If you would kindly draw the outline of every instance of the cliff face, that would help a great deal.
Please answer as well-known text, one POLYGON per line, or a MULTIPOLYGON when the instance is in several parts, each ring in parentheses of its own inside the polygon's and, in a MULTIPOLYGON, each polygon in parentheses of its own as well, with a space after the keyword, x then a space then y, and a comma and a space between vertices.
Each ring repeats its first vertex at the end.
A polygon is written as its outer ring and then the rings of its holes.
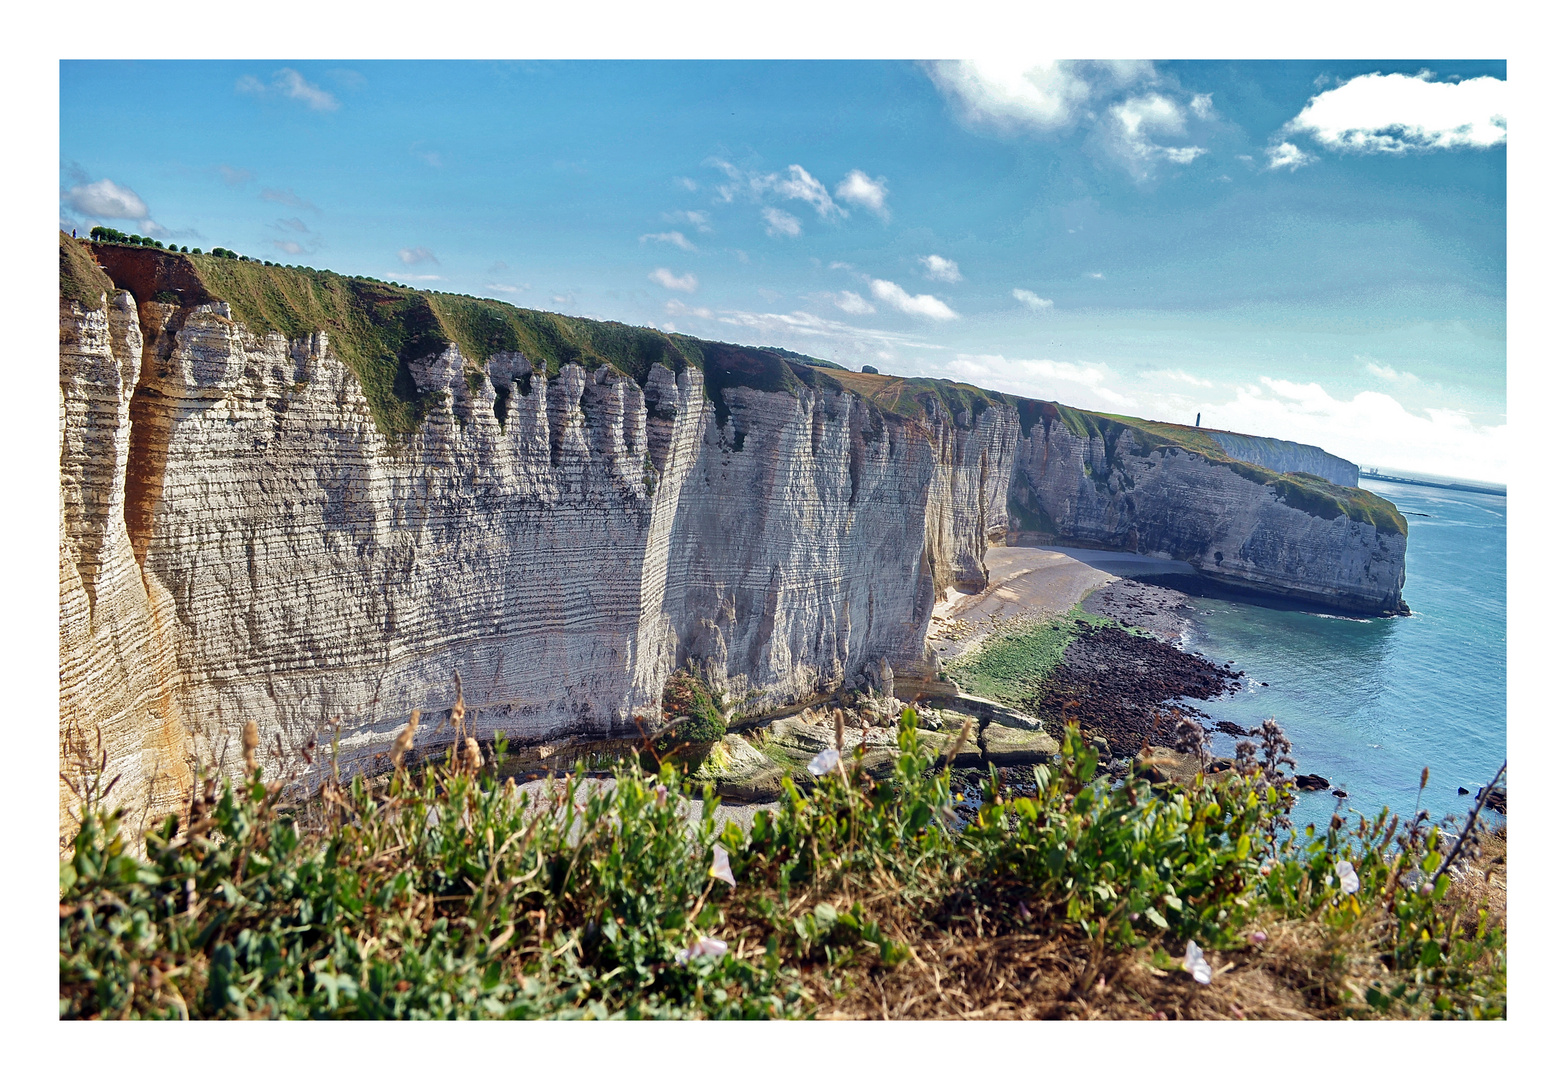
POLYGON ((1017 456, 1018 503, 1057 538, 1185 560, 1208 576, 1239 588, 1365 614, 1393 614, 1400 611, 1407 524, 1385 501, 1313 483, 1311 477, 1282 477, 1169 444, 1149 446, 1133 429, 1111 424, 1087 434, 1075 433, 1060 419, 1044 419, 1027 432, 1017 456))
POLYGON ((1208 436, 1231 458, 1251 463, 1278 473, 1307 473, 1323 478, 1336 485, 1347 487, 1358 487, 1360 467, 1346 459, 1327 453, 1320 448, 1277 439, 1217 431, 1207 431, 1208 436))
POLYGON ((655 717, 667 672, 690 659, 756 709, 852 680, 884 659, 903 667, 924 662, 924 629, 938 589, 984 585, 983 548, 1003 530, 1017 419, 1001 410, 959 420, 936 408, 920 419, 889 414, 847 390, 801 385, 788 392, 728 387, 721 425, 699 368, 650 367, 644 386, 609 367, 565 363, 551 378, 517 352, 491 355, 480 379, 454 344, 405 366, 425 414, 411 436, 383 434, 356 378, 337 358, 329 335, 255 337, 220 300, 184 305, 114 293, 94 309, 62 303, 61 713, 88 733, 100 725, 121 784, 147 786, 153 812, 171 810, 183 796, 191 761, 236 757, 244 721, 260 723, 264 762, 278 740, 290 751, 340 717, 342 762, 351 768, 384 751, 413 708, 423 709, 422 743, 443 746, 454 670, 463 673, 471 724, 522 741, 635 736, 637 716, 655 717))
POLYGON ((80 247, 62 238, 60 632, 63 772, 101 736, 129 803, 155 815, 180 806, 198 762, 236 762, 243 723, 257 720, 267 769, 339 720, 342 765, 371 768, 415 707, 423 711, 421 746, 446 746, 453 671, 462 672, 471 725, 525 742, 634 737, 639 716, 655 718, 667 673, 689 661, 755 711, 883 671, 926 665, 925 628, 937 595, 985 585, 984 550, 1027 522, 1062 539, 1167 553, 1241 585, 1367 611, 1395 606, 1402 570, 1402 540, 1333 510, 1335 495, 1200 453, 1147 449, 1132 433, 1064 409, 947 384, 832 371, 776 350, 747 349, 325 275, 115 247, 96 249, 110 277, 80 247))

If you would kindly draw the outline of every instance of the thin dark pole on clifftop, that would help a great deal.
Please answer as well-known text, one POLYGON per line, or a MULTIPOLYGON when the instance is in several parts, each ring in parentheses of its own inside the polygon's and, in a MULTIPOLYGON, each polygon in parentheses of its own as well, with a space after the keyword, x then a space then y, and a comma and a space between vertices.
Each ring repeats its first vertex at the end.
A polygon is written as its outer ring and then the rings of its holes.
POLYGON ((1200 423, 1201 415, 1202 414, 1198 413, 1196 419, 1195 427, 1198 428, 1200 427, 1200 423))

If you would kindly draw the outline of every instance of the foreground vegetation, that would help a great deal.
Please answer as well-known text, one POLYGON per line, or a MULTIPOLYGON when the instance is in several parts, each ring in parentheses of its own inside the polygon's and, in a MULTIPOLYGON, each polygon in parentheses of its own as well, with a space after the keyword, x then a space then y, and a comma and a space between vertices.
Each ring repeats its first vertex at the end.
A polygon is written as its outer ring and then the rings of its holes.
POLYGON ((1022 778, 991 771, 976 818, 956 829, 948 767, 920 748, 911 710, 903 714, 895 775, 878 783, 862 773, 851 750, 815 764, 819 782, 806 792, 786 780, 778 810, 719 826, 717 801, 682 802, 678 772, 666 761, 653 776, 626 766, 610 781, 578 777, 526 790, 494 776, 503 741, 489 755, 458 731, 445 761, 411 769, 400 763, 415 724, 396 745, 397 769, 380 781, 325 782, 311 800, 289 806, 283 782, 263 783, 250 735, 242 784, 205 782, 183 827, 172 817, 146 836, 143 857, 97 783, 60 879, 60 1016, 65 1017, 473 1017, 1147 1016, 1498 1017, 1505 1016, 1504 910, 1490 911, 1497 838, 1446 845, 1423 813, 1403 825, 1388 814, 1297 834, 1288 822, 1287 743, 1274 726, 1240 754, 1240 769, 1178 786, 1100 777, 1095 752, 1069 727, 1058 763, 1022 778))

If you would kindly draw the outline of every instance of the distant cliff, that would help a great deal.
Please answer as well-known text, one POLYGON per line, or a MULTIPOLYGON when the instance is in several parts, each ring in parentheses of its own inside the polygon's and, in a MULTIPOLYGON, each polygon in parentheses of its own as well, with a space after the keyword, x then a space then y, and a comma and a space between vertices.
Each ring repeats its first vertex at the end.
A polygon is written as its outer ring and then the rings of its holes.
POLYGON ((1251 463, 1278 473, 1307 473, 1323 478, 1333 484, 1346 487, 1358 487, 1360 472, 1358 465, 1343 458, 1327 453, 1320 448, 1276 439, 1203 429, 1225 454, 1234 459, 1251 463))
POLYGON ((745 348, 314 271, 115 245, 83 245, 61 237, 61 768, 99 731, 126 792, 152 812, 178 807, 199 761, 235 758, 244 721, 260 723, 264 753, 296 747, 339 720, 344 763, 369 766, 415 707, 424 710, 423 740, 438 747, 454 670, 464 674, 471 722, 524 741, 626 737, 654 715, 668 671, 689 660, 754 710, 841 685, 882 662, 919 669, 931 606, 948 587, 983 587, 985 548, 1021 531, 1172 555, 1240 585, 1363 611, 1395 610, 1402 573, 1401 519, 1384 499, 1237 463, 1186 429, 1115 420, 954 384, 850 372, 781 350, 745 348))

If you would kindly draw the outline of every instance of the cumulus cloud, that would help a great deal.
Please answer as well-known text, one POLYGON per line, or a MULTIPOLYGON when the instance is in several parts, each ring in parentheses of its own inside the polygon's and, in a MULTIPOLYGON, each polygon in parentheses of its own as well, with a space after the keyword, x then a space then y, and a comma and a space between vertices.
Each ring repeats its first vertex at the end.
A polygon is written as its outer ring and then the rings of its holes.
POLYGON ((1293 171, 1304 165, 1316 160, 1314 156, 1307 153, 1291 142, 1283 141, 1267 149, 1268 169, 1286 168, 1293 171))
POLYGON ((845 290, 836 294, 833 299, 834 305, 846 313, 853 315, 867 315, 874 314, 876 309, 857 292, 845 290))
POLYGON ((1237 388, 1233 401, 1215 405, 1203 404, 1204 425, 1292 440, 1322 447, 1360 464, 1495 481, 1507 479, 1508 429, 1506 423, 1490 426, 1475 423, 1471 416, 1458 410, 1438 408, 1410 410, 1388 394, 1367 389, 1348 399, 1335 398, 1318 384, 1262 377, 1259 384, 1237 388))
POLYGON ((1161 378, 1194 386, 1210 388, 1214 385, 1210 380, 1196 377, 1181 369, 1165 369, 1148 373, 1150 377, 1161 378))
POLYGON ((689 307, 680 301, 672 299, 665 303, 665 313, 671 315, 688 315, 703 319, 711 319, 715 316, 711 309, 704 307, 689 307))
POLYGON ((405 265, 414 265, 426 262, 439 264, 439 259, 426 247, 421 246, 413 248, 404 248, 398 251, 399 260, 405 265))
POLYGON ((762 217, 765 222, 768 235, 776 237, 782 236, 795 237, 801 235, 802 225, 798 218, 786 212, 774 207, 763 207, 762 212, 762 217))
POLYGON ((332 94, 309 82, 296 70, 286 67, 274 72, 270 83, 264 83, 253 75, 244 75, 235 83, 238 92, 262 96, 278 95, 301 102, 315 111, 331 111, 339 108, 339 102, 332 94))
POLYGON ((1373 361, 1369 361, 1364 365, 1367 371, 1378 378, 1392 383, 1412 386, 1421 381, 1418 376, 1410 372, 1399 371, 1393 367, 1379 364, 1373 361))
POLYGON ((692 273, 688 273, 678 276, 667 268, 659 267, 647 276, 650 280, 670 290, 692 293, 698 288, 698 278, 692 273))
POLYGON ((1113 373, 1103 365, 1050 360, 1009 358, 1000 354, 960 354, 945 366, 954 378, 1003 391, 1046 400, 1066 399, 1094 406, 1111 407, 1119 411, 1135 405, 1135 401, 1106 385, 1113 373))
POLYGON ((685 237, 681 231, 670 231, 662 233, 651 233, 642 235, 639 240, 644 243, 649 240, 668 243, 687 251, 695 251, 696 249, 693 243, 685 237))
POLYGON ((955 261, 935 254, 921 256, 918 260, 924 270, 925 276, 930 279, 951 283, 961 282, 963 278, 955 261))
POLYGON ((711 232, 710 218, 706 211, 690 210, 683 210, 664 214, 664 220, 674 223, 685 224, 695 227, 699 232, 706 233, 711 232))
POLYGON ((880 177, 873 180, 863 171, 854 169, 835 188, 836 196, 845 202, 862 206, 885 219, 890 216, 886 203, 888 190, 885 178, 880 177))
POLYGON ((1054 307, 1052 299, 1042 298, 1030 290, 1019 288, 1012 290, 1012 297, 1027 307, 1035 311, 1047 311, 1054 307))
POLYGON ((711 159, 709 164, 720 169, 728 176, 730 183, 717 186, 719 197, 727 203, 742 194, 757 202, 772 197, 801 200, 812 205, 823 219, 842 216, 846 213, 834 201, 824 185, 799 164, 790 165, 785 174, 743 171, 723 159, 711 159))
POLYGON ((772 190, 783 197, 805 201, 814 207, 823 219, 844 213, 834 201, 823 184, 797 163, 789 166, 787 176, 771 178, 772 190))
POLYGON ((872 296, 906 314, 942 321, 958 319, 958 314, 937 298, 928 294, 911 295, 891 281, 876 279, 870 282, 872 296))
POLYGON ((1123 101, 1110 110, 1112 121, 1110 144, 1124 160, 1135 178, 1143 179, 1150 175, 1149 163, 1156 160, 1164 160, 1177 164, 1189 164, 1206 151, 1200 146, 1167 146, 1154 141, 1155 137, 1184 136, 1186 129, 1185 111, 1176 101, 1162 94, 1151 93, 1123 101))
POLYGON ((1425 70, 1417 75, 1371 73, 1359 76, 1311 98, 1305 108, 1282 128, 1284 134, 1308 135, 1325 148, 1342 152, 1403 153, 1413 150, 1486 148, 1504 144, 1507 139, 1507 83, 1487 75, 1455 82, 1437 82, 1433 73, 1425 70))
POLYGON ((1102 88, 1116 88, 1154 75, 1152 65, 1146 62, 1000 61, 942 61, 927 66, 928 73, 937 86, 953 101, 966 122, 1009 130, 1026 129, 1050 131, 1071 127, 1102 88))
POLYGON ((144 200, 131 189, 106 178, 94 182, 75 185, 65 192, 63 201, 72 209, 82 214, 100 218, 141 220, 148 217, 148 208, 144 200))
POLYGON ((1180 93, 1176 80, 1159 74, 1152 63, 1144 61, 1012 61, 949 61, 925 65, 933 82, 944 92, 966 124, 1010 132, 1063 133, 1085 123, 1094 133, 1094 142, 1128 169, 1137 182, 1151 180, 1159 164, 1188 165, 1207 150, 1187 139, 1185 145, 1169 144, 1166 137, 1185 135, 1187 116, 1206 122, 1218 119, 1209 93, 1180 93))

